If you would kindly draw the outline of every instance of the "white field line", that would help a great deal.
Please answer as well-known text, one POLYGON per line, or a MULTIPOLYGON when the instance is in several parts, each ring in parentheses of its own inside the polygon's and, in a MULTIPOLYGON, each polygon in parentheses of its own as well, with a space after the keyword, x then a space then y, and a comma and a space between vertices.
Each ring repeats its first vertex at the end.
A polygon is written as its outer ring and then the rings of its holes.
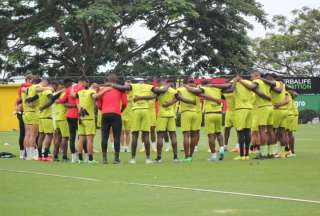
POLYGON ((96 182, 101 182, 101 180, 93 178, 80 177, 76 176, 71 176, 56 174, 47 173, 41 172, 31 171, 13 170, 4 169, 0 169, 0 171, 5 172, 18 173, 27 174, 38 175, 47 176, 56 177, 72 179, 85 181, 96 182))
POLYGON ((237 195, 242 196, 253 197, 262 198, 279 200, 290 201, 300 202, 309 203, 320 204, 320 201, 316 200, 312 200, 295 198, 286 197, 274 196, 266 195, 254 194, 237 192, 225 191, 208 189, 194 188, 187 187, 173 186, 166 185, 148 184, 138 183, 132 182, 128 182, 130 183, 124 183, 126 184, 139 186, 148 187, 161 188, 179 190, 194 191, 198 192, 217 193, 222 194, 237 195))
MULTIPOLYGON (((290 201, 309 203, 320 204, 320 201, 316 200, 312 200, 296 198, 284 197, 267 195, 255 194, 236 192, 218 190, 208 189, 195 188, 187 187, 173 186, 165 185, 149 184, 130 182, 113 182, 116 183, 120 183, 129 185, 133 185, 147 187, 161 188, 179 190, 194 191, 199 192, 216 193, 234 195, 263 198, 290 201)), ((56 174, 32 171, 14 170, 4 169, 0 169, 0 171, 5 172, 17 173, 47 176, 72 179, 85 181, 96 182, 102 182, 102 180, 93 178, 80 177, 76 176, 71 176, 56 174)))

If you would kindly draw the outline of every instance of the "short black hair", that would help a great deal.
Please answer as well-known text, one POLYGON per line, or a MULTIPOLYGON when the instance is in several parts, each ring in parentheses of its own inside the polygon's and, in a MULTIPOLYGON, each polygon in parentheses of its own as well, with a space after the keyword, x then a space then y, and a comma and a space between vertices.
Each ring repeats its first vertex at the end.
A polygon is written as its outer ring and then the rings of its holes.
POLYGON ((39 75, 35 75, 34 77, 33 75, 32 82, 34 84, 39 84, 41 81, 41 77, 39 75))
POLYGON ((118 77, 116 73, 111 73, 107 75, 105 79, 105 81, 114 82, 118 82, 118 77))

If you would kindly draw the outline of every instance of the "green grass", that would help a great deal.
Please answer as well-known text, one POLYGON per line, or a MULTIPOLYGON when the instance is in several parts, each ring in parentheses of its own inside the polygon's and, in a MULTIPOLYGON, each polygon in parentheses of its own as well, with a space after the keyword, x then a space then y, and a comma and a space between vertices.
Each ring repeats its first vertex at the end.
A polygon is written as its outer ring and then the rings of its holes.
MULTIPOLYGON (((39 215, 43 216, 56 215, 62 216, 97 215, 142 215, 182 215, 186 216, 219 215, 258 215, 303 216, 301 215, 316 216, 320 215, 320 204, 316 204, 233 195, 136 186, 125 184, 129 182, 133 182, 210 189, 306 199, 320 200, 320 168, 319 125, 307 125, 301 127, 297 135, 297 158, 262 161, 233 161, 234 154, 228 152, 224 162, 208 163, 207 140, 203 133, 201 137, 201 151, 194 156, 194 161, 190 164, 174 164, 171 159, 171 154, 165 153, 164 164, 144 165, 144 154, 138 154, 138 165, 128 165, 129 154, 121 154, 124 164, 118 166, 114 165, 81 165, 57 163, 48 163, 33 161, 21 161, 17 159, 0 159, 0 216, 29 215, 39 215), (2 169, 13 170, 30 171, 71 176, 75 176, 99 179, 101 182, 94 182, 49 176, 8 172, 2 169)), ((0 133, 0 151, 17 152, 17 133, 0 133), (10 143, 5 147, 3 143, 10 143)), ((235 141, 234 133, 231 141, 232 145, 235 141)), ((96 148, 100 150, 97 137, 96 148)), ((95 156, 100 160, 101 154, 95 156)))

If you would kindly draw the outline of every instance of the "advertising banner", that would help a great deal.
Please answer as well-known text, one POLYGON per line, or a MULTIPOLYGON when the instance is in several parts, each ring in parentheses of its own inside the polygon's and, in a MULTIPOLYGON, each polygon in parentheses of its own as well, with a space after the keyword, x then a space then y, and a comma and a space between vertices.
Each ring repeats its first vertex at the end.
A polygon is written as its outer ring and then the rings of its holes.
POLYGON ((296 98, 296 103, 299 109, 299 111, 308 109, 311 110, 320 111, 320 95, 301 95, 296 98))
POLYGON ((318 77, 291 77, 289 78, 283 78, 285 83, 285 84, 289 86, 300 94, 320 94, 320 78, 318 77))

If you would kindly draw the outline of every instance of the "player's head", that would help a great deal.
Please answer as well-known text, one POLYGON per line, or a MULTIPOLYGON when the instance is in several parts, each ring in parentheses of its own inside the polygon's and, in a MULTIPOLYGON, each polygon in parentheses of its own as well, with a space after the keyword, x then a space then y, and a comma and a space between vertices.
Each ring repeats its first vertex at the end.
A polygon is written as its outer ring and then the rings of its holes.
POLYGON ((261 78, 261 74, 258 70, 254 70, 252 71, 251 72, 251 80, 255 80, 261 78))
POLYGON ((165 83, 171 87, 174 87, 175 85, 175 80, 171 78, 170 79, 166 79, 165 82, 165 83))
POLYGON ((90 89, 94 90, 95 91, 99 91, 99 85, 97 83, 93 83, 90 87, 90 89))
POLYGON ((131 85, 132 81, 131 83, 131 80, 125 80, 124 83, 126 85, 131 85))
POLYGON ((50 83, 49 78, 45 77, 44 76, 41 80, 41 86, 45 87, 49 86, 50 83))
POLYGON ((268 80, 276 80, 277 76, 277 74, 270 72, 265 74, 265 78, 268 80))
POLYGON ((25 77, 25 82, 27 83, 31 83, 33 78, 33 75, 31 73, 27 73, 25 77))
POLYGON ((52 81, 50 84, 51 87, 56 91, 59 87, 59 82, 55 81, 52 81))
POLYGON ((108 74, 108 75, 105 80, 105 82, 117 83, 118 81, 118 77, 115 73, 112 73, 108 74))
POLYGON ((40 76, 38 75, 34 75, 32 78, 32 79, 31 83, 34 84, 38 84, 42 82, 40 81, 42 81, 40 76))
MULTIPOLYGON (((64 80, 60 80, 59 82, 58 80, 58 86, 57 90, 62 90, 64 87, 65 89, 64 80)), ((71 80, 71 84, 72 86, 72 82, 71 80)), ((69 87, 69 86, 68 85, 68 87, 69 87)))
POLYGON ((73 82, 72 80, 67 78, 68 79, 64 79, 62 83, 63 83, 64 87, 64 88, 68 88, 68 87, 72 86, 73 82))
POLYGON ((88 87, 89 83, 89 81, 87 77, 85 76, 81 76, 78 81, 78 83, 84 86, 84 87, 88 87))

